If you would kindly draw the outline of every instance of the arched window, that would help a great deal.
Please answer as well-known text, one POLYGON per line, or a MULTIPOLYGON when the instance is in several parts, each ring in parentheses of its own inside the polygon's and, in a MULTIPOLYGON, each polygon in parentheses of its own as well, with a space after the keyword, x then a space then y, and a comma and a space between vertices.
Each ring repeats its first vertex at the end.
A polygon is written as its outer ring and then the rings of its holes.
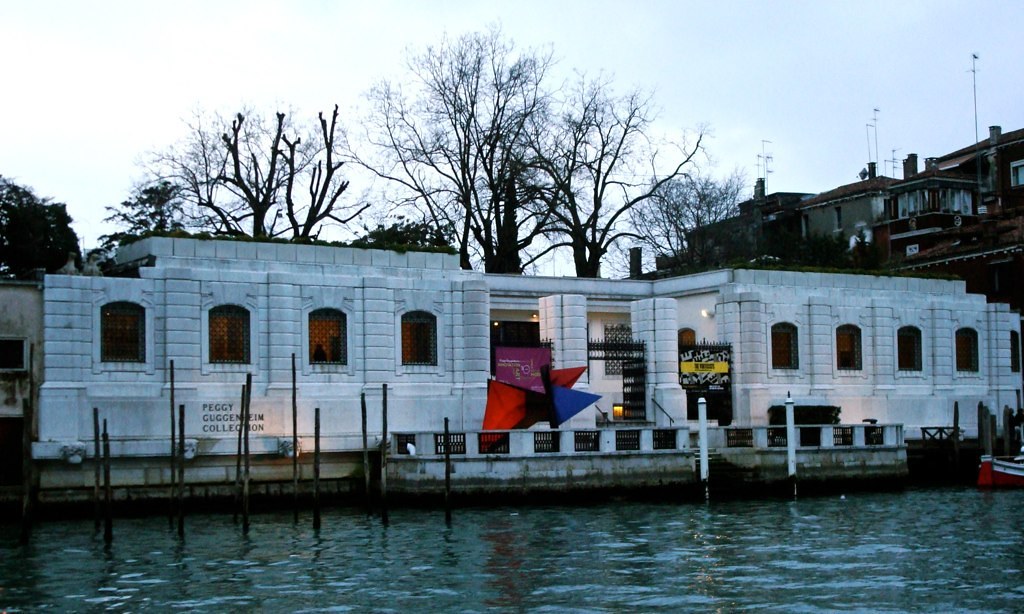
POLYGON ((209 359, 211 363, 250 363, 250 316, 249 311, 242 307, 234 305, 222 305, 212 308, 209 312, 208 330, 209 344, 209 359))
POLYGON ((861 340, 861 331, 857 326, 848 324, 840 326, 836 329, 836 344, 837 368, 841 370, 862 370, 861 340))
POLYGON ((113 302, 102 306, 100 320, 101 362, 145 362, 145 309, 140 305, 129 302, 113 302))
POLYGON ((798 334, 796 325, 788 323, 779 323, 772 326, 771 335, 772 369, 799 369, 798 345, 798 334))
POLYGON ((324 308, 312 311, 309 315, 308 320, 309 360, 310 364, 326 364, 347 365, 347 322, 345 313, 335 309, 324 308))
POLYGON ((912 326, 906 326, 898 329, 897 336, 898 370, 903 371, 922 371, 922 339, 920 330, 912 326))
POLYGON ((1010 363, 1012 372, 1021 372, 1021 355, 1020 336, 1017 331, 1010 331, 1010 363))
POLYGON ((401 321, 401 329, 402 365, 437 365, 437 347, 436 316, 424 311, 412 311, 403 315, 401 321))
POLYGON ((679 348, 696 345, 696 331, 690 328, 683 328, 678 330, 678 344, 679 348))
POLYGON ((956 331, 955 335, 956 367, 957 371, 966 372, 975 372, 979 371, 978 349, 978 338, 977 333, 974 329, 968 328, 961 328, 956 331))

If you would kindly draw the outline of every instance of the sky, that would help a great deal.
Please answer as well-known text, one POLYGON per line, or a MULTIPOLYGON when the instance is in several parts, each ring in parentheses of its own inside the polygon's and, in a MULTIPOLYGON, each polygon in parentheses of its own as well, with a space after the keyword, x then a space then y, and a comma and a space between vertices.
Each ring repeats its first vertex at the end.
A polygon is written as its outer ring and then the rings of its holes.
POLYGON ((942 155, 975 142, 975 77, 978 133, 984 139, 991 124, 1005 131, 1024 128, 1021 88, 1024 83, 1024 1, 813 1, 529 0, 219 1, 95 1, 0 0, 0 66, 4 83, 0 97, 0 175, 67 206, 84 248, 96 246, 98 236, 114 229, 103 223, 107 207, 127 199, 143 174, 140 162, 148 152, 163 150, 186 135, 185 121, 197 110, 231 115, 245 105, 267 113, 286 108, 310 119, 339 103, 345 123, 357 120, 366 91, 380 79, 400 80, 408 52, 495 24, 520 48, 551 47, 557 60, 555 75, 567 79, 576 71, 608 74, 620 90, 638 87, 652 92, 660 131, 672 135, 706 126, 709 171, 721 175, 740 169, 752 182, 760 175, 758 154, 770 154, 766 190, 817 193, 854 181, 870 159, 878 161, 879 174, 901 177, 888 160, 942 155))

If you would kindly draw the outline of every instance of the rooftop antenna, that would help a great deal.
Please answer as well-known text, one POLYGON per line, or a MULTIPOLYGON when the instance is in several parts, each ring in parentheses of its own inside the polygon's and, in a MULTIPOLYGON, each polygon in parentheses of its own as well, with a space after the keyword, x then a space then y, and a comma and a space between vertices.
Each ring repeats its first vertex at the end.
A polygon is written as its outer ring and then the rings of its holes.
POLYGON ((878 149, 877 128, 879 108, 875 107, 873 110, 873 114, 872 127, 874 131, 875 145, 875 158, 876 164, 879 160, 878 149))
POLYGON ((972 67, 970 71, 972 74, 973 100, 974 104, 974 116, 976 159, 975 163, 977 171, 978 197, 978 205, 980 210, 981 204, 982 177, 981 170, 981 150, 979 142, 978 116, 977 105, 977 97, 976 76, 977 72, 976 63, 979 58, 978 53, 972 53, 972 67))
POLYGON ((901 149, 899 148, 893 148, 891 151, 892 158, 886 161, 891 163, 891 175, 894 179, 896 174, 897 165, 899 161, 896 157, 896 153, 901 149))
POLYGON ((772 172, 769 168, 769 163, 773 161, 773 157, 771 153, 766 152, 766 144, 771 144, 773 141, 761 139, 762 149, 762 153, 758 155, 758 166, 759 174, 763 169, 763 175, 760 176, 766 183, 767 175, 772 172))

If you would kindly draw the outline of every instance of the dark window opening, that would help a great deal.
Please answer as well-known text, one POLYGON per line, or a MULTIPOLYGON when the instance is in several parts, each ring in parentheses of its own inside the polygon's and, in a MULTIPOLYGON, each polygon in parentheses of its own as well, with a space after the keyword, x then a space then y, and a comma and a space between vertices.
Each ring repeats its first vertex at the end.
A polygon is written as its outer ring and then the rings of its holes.
POLYGON ((112 302, 101 307, 101 362, 145 362, 145 311, 142 306, 129 302, 112 302))
POLYGON ((310 313, 308 321, 309 353, 309 364, 326 364, 347 365, 347 322, 345 313, 335 309, 318 309, 310 313))
POLYGON ((233 305, 223 305, 211 309, 209 313, 209 359, 211 363, 250 363, 250 316, 249 311, 241 307, 233 305))

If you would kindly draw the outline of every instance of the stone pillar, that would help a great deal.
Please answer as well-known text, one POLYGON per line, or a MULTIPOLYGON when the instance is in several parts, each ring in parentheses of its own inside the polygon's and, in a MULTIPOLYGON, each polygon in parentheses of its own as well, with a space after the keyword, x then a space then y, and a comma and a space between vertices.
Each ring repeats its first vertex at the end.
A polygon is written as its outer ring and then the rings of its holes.
MULTIPOLYGON (((885 301, 873 300, 871 309, 872 317, 872 330, 869 337, 872 341, 873 369, 872 375, 876 384, 876 389, 885 393, 894 388, 895 383, 896 361, 895 351, 896 343, 896 330, 891 303, 885 301)), ((865 369, 869 365, 865 364, 865 369)))
MULTIPOLYGON (((367 385, 393 381, 396 361, 395 352, 395 340, 400 331, 396 331, 393 290, 387 287, 387 282, 384 278, 368 277, 363 279, 362 297, 363 331, 354 332, 363 335, 364 343, 364 354, 362 363, 363 381, 367 385)), ((373 390, 380 389, 374 385, 373 390)))
POLYGON ((490 373, 489 293, 485 280, 475 279, 462 282, 458 291, 454 293, 458 300, 454 301, 453 310, 455 322, 452 341, 453 347, 455 388, 462 390, 462 420, 459 428, 473 430, 481 427, 486 403, 486 388, 490 373))
MULTIPOLYGON (((540 335, 542 340, 550 340, 554 343, 553 359, 555 368, 568 368, 588 365, 587 343, 588 338, 587 301, 584 295, 554 295, 539 299, 540 335)), ((596 423, 596 412, 592 410, 584 410, 562 425, 562 429, 593 428, 596 423)), ((589 375, 585 371, 573 389, 589 389, 589 375)))
POLYGON ((800 356, 801 369, 810 374, 810 384, 812 394, 820 394, 826 396, 833 388, 834 360, 833 349, 834 331, 830 301, 824 297, 811 297, 808 302, 808 315, 807 340, 808 356, 800 356))
POLYGON ((648 407, 647 418, 660 426, 669 426, 669 417, 678 425, 686 420, 685 397, 679 382, 679 367, 677 333, 678 325, 677 303, 675 299, 655 298, 631 302, 631 325, 634 338, 645 343, 646 351, 646 376, 648 407), (651 400, 661 407, 654 406, 651 400))
MULTIPOLYGON (((554 345, 553 359, 555 368, 567 368, 588 365, 587 349, 588 337, 587 304, 586 296, 580 295, 555 295, 541 298, 539 302, 540 334, 542 340, 551 340, 554 345)), ((574 389, 589 389, 589 375, 584 372, 574 389)))

